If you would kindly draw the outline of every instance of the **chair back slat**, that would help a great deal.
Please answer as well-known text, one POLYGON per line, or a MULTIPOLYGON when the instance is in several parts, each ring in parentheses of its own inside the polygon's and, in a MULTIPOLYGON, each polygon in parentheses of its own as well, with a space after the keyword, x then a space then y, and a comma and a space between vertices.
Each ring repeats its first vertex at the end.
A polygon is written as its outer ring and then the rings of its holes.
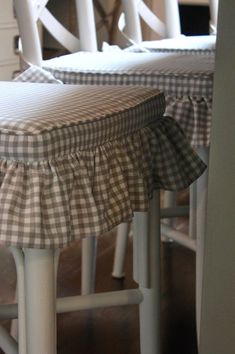
MULTIPOLYGON (((143 0, 122 0, 124 14, 125 16, 125 20, 123 20, 123 16, 120 17, 119 28, 120 30, 129 41, 132 44, 141 44, 142 40, 142 34, 140 18, 152 29, 154 33, 158 34, 162 38, 175 38, 180 36, 181 32, 180 17, 178 0, 163 0, 163 5, 165 16, 165 22, 163 23, 155 13, 147 6, 143 0), (124 27, 125 22, 125 29, 124 27)), ((210 8, 211 19, 210 21, 211 33, 215 33, 217 24, 218 4, 219 0, 210 0, 209 4, 210 8)))
POLYGON ((76 52, 80 50, 80 43, 79 39, 66 29, 45 7, 44 9, 40 15, 40 20, 41 22, 44 26, 57 41, 65 48, 70 52, 72 53, 76 52))
POLYGON ((62 25, 47 8, 48 0, 14 0, 16 14, 21 41, 22 53, 22 57, 25 62, 40 66, 42 65, 42 58, 41 39, 40 39, 38 23, 40 22, 55 39, 60 44, 71 53, 81 50, 88 51, 97 51, 97 44, 95 24, 94 13, 92 4, 92 0, 75 0, 76 8, 76 14, 78 19, 78 23, 80 39, 79 39, 62 25))

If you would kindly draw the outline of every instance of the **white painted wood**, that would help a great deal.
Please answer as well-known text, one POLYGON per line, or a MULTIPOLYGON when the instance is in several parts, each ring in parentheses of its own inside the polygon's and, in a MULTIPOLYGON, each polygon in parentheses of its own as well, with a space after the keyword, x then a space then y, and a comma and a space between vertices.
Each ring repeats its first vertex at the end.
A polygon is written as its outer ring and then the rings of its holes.
POLYGON ((50 250, 24 249, 25 259, 25 289, 26 311, 27 346, 27 354, 56 354, 56 316, 54 276, 54 251, 50 250))
POLYGON ((124 270, 123 272, 125 259, 126 257, 128 240, 129 228, 129 223, 123 223, 119 225, 118 226, 117 228, 116 241, 113 267, 112 276, 115 278, 119 279, 124 277, 125 275, 124 270))
POLYGON ((31 63, 35 65, 42 66, 42 59, 41 46, 38 29, 36 23, 34 20, 34 13, 33 2, 30 0, 24 1, 24 6, 22 6, 22 0, 15 0, 14 5, 15 3, 15 8, 17 15, 17 20, 20 34, 22 42, 22 45, 25 61, 31 63))
POLYGON ((81 50, 88 51, 97 51, 96 30, 95 25, 94 12, 93 7, 92 0, 76 0, 76 5, 78 22, 79 28, 80 46, 81 50))
POLYGON ((96 258, 97 242, 97 238, 94 236, 90 236, 83 239, 82 240, 82 265, 81 270, 82 268, 81 281, 81 293, 82 295, 86 295, 94 292, 95 288, 96 265, 96 258))
POLYGON ((235 27, 234 23, 235 13, 234 0, 220 1, 218 16, 217 41, 217 48, 215 68, 211 142, 208 184, 208 196, 203 274, 203 285, 200 341, 199 354, 229 354, 234 353, 235 343, 235 261, 235 219, 234 215, 235 205, 235 160, 234 156, 235 148, 235 74, 234 66, 235 60, 235 27))
POLYGON ((210 21, 211 31, 214 32, 216 31, 217 26, 218 12, 218 8, 219 0, 209 0, 210 12, 210 21))
POLYGON ((125 306, 129 305, 140 304, 143 299, 143 295, 139 289, 130 289, 128 290, 123 290, 110 292, 106 292, 94 294, 85 295, 81 296, 74 296, 63 298, 59 298, 57 301, 57 313, 62 313, 81 310, 93 309, 109 307, 118 306, 125 306))
POLYGON ((196 252, 197 247, 196 244, 196 240, 189 237, 189 235, 187 234, 172 228, 171 226, 167 225, 166 225, 162 223, 161 226, 161 235, 170 239, 187 248, 192 250, 192 251, 196 252))
POLYGON ((19 354, 23 354, 27 353, 26 344, 26 320, 25 297, 25 282, 24 259, 24 255, 22 250, 15 247, 11 247, 10 250, 14 258, 15 263, 16 267, 17 277, 17 293, 16 297, 18 301, 18 320, 15 320, 14 325, 16 328, 18 337, 19 345, 19 354))
MULTIPOLYGON (((160 354, 160 298, 161 294, 160 287, 160 204, 159 191, 156 191, 153 198, 150 203, 150 210, 148 214, 148 261, 147 265, 149 266, 147 277, 148 277, 149 283, 147 287, 143 286, 145 282, 139 283, 139 287, 143 295, 143 300, 139 306, 140 312, 140 340, 141 354, 160 354)), ((139 265, 141 268, 141 258, 139 258, 139 265)), ((142 250, 140 247, 139 254, 140 254, 142 250)))
MULTIPOLYGON (((18 351, 18 347, 17 343, 9 334, 4 327, 0 326, 0 345, 1 349, 6 353, 4 354, 19 354, 18 351)), ((25 352, 24 354, 26 354, 25 352)))
POLYGON ((165 13, 166 33, 166 37, 169 38, 174 38, 180 35, 181 34, 180 19, 179 11, 178 0, 166 0, 164 1, 165 9, 165 13))
POLYGON ((133 222, 133 270, 134 268, 133 276, 134 280, 142 287, 145 288, 149 287, 150 280, 149 275, 150 273, 148 260, 149 258, 149 212, 135 212, 133 222))
MULTIPOLYGON (((201 297, 202 289, 203 267, 204 246, 205 240, 205 230, 206 214, 207 196, 208 174, 208 168, 198 179, 195 184, 196 188, 196 194, 195 198, 197 202, 196 205, 196 212, 195 216, 196 224, 195 226, 197 247, 196 248, 196 321, 198 344, 199 342, 200 332, 201 310, 201 297)), ((209 159, 209 148, 200 148, 196 150, 200 157, 205 163, 208 167, 209 159)))
POLYGON ((142 41, 142 35, 140 19, 138 13, 137 5, 137 1, 135 0, 122 0, 123 9, 125 14, 125 21, 126 25, 125 28, 125 32, 129 38, 130 38, 136 43, 141 43, 142 41))

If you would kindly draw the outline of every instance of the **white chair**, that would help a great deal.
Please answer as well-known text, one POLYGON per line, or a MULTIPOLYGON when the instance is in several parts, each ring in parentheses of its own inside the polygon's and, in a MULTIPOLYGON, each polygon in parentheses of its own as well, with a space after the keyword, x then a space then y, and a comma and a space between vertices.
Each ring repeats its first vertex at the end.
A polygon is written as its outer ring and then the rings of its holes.
POLYGON ((78 19, 79 29, 79 39, 64 27, 52 14, 47 7, 48 0, 26 0, 22 2, 15 0, 15 6, 20 34, 22 41, 22 49, 21 54, 27 63, 40 66, 42 65, 42 54, 39 30, 38 31, 37 23, 41 23, 62 46, 72 53, 79 51, 77 50, 90 51, 96 51, 97 49, 96 33, 93 8, 91 0, 84 1, 76 0, 76 15, 78 19))
MULTIPOLYGON (((107 84, 138 85, 151 86, 160 89, 165 92, 167 101, 169 104, 169 95, 176 95, 179 87, 187 102, 182 103, 187 105, 187 109, 194 110, 195 106, 200 110, 203 109, 203 124, 207 122, 210 118, 210 112, 212 99, 211 88, 213 81, 213 59, 209 56, 189 56, 183 60, 183 68, 182 63, 181 56, 174 54, 150 53, 121 53, 84 52, 80 52, 49 60, 42 60, 39 37, 39 35, 31 36, 31 41, 36 41, 37 52, 34 56, 30 45, 28 33, 37 34, 38 29, 36 25, 37 17, 33 16, 34 12, 32 2, 28 0, 15 0, 20 33, 22 42, 23 56, 26 62, 42 66, 45 69, 53 73, 55 77, 65 83, 76 84, 95 84, 102 85, 107 84), (169 87, 169 81, 164 79, 171 74, 182 82, 182 78, 187 77, 187 82, 194 82, 190 87, 186 86, 181 87, 177 82, 172 82, 169 87), (203 82, 203 86, 201 86, 200 75, 202 75, 203 82), (25 19, 25 12, 27 15, 27 22, 25 19), (194 81, 197 76, 198 80, 194 81), (196 94, 197 99, 194 99, 196 94)), ((92 269, 94 269, 94 262, 95 257, 85 256, 84 259, 91 261, 91 267, 89 261, 87 266, 82 266, 83 271, 87 270, 82 278, 89 284, 88 279, 92 279, 92 269)), ((95 247, 95 238, 89 237, 90 242, 87 246, 88 251, 81 253, 91 255, 95 247)), ((188 235, 177 235, 189 244, 191 249, 196 250, 196 244, 195 240, 189 240, 188 235)), ((184 122, 187 128, 191 128, 190 121, 187 110, 187 118, 184 122)), ((201 257, 200 252, 197 252, 197 263, 201 265, 201 257)), ((185 119, 186 115, 182 113, 182 108, 177 117, 185 119)), ((201 286, 197 286, 197 292, 200 293, 201 286)), ((197 284, 200 284, 200 276, 198 276, 197 284)), ((200 301, 197 302, 200 309, 200 301)), ((93 291, 88 288, 89 292, 93 291)))
MULTIPOLYGON (((199 36, 181 36, 181 30, 178 0, 163 0, 165 12, 165 22, 163 23, 150 9, 142 0, 122 0, 123 8, 124 11, 119 20, 119 28, 131 46, 125 50, 132 52, 160 52, 188 54, 208 53, 213 54, 215 50, 216 40, 216 34, 218 6, 218 0, 210 0, 210 7, 211 18, 210 25, 213 35, 199 36), (141 19, 156 33, 163 39, 151 41, 143 41, 141 26, 141 19)), ((127 225, 123 225, 119 230, 117 238, 117 242, 114 261, 113 276, 119 278, 123 276, 123 265, 125 257, 125 252, 127 241, 128 230, 127 225)), ((196 235, 196 223, 195 219, 196 199, 196 183, 195 186, 191 186, 190 197, 190 204, 189 233, 190 237, 195 239, 196 235)), ((174 226, 174 219, 171 218, 162 225, 162 231, 166 237, 173 239, 189 247, 187 241, 181 234, 166 227, 166 224, 170 226, 174 226)), ((177 217, 177 212, 175 208, 176 204, 176 197, 175 193, 165 192, 164 199, 164 207, 173 209, 177 217)))
POLYGON ((160 263, 159 187, 180 188, 188 185, 201 175, 206 167, 189 146, 182 131, 172 118, 162 118, 165 106, 163 94, 155 89, 117 86, 112 88, 101 86, 57 85, 51 75, 52 84, 43 83, 46 76, 42 69, 33 71, 31 67, 19 81, 28 81, 32 74, 39 78, 40 84, 24 82, 2 82, 0 91, 1 129, 1 174, 3 181, 0 190, 2 205, 0 217, 0 241, 11 247, 16 263, 19 301, 18 306, 1 305, 0 312, 1 317, 19 318, 19 346, 0 326, 0 345, 7 354, 40 354, 45 353, 56 354, 56 313, 60 313, 111 306, 139 304, 140 313, 140 342, 142 354, 160 354, 159 312, 160 296, 159 268, 160 263), (134 212, 137 229, 135 233, 134 278, 140 286, 134 289, 55 299, 56 257, 59 249, 82 237, 89 237, 93 230, 97 237, 126 218, 132 218, 134 212), (161 160, 168 161, 167 165, 162 165, 161 160), (162 133, 167 127, 167 134, 162 133), (158 143, 163 138, 164 144, 158 143), (104 194, 111 198, 103 198, 104 194), (156 159, 160 154, 162 159, 156 159))
MULTIPOLYGON (((165 22, 163 23, 147 6, 142 0, 122 0, 124 12, 121 16, 119 22, 119 28, 129 43, 133 45, 127 49, 131 51, 148 51, 152 52, 157 51, 193 51, 211 51, 215 50, 216 35, 190 36, 185 36, 181 35, 181 29, 179 11, 178 0, 164 0, 165 16, 165 22), (140 18, 156 33, 160 36, 160 40, 143 41, 140 18)), ((218 0, 210 0, 210 9, 211 19, 210 23, 211 33, 216 34, 218 4, 218 0)))
MULTIPOLYGON (((19 43, 21 57, 23 66, 32 64, 41 67, 43 60, 40 35, 38 23, 41 23, 60 44, 71 53, 77 52, 79 50, 88 51, 92 52, 97 50, 97 46, 95 25, 92 1, 76 1, 77 16, 79 25, 79 39, 66 29, 52 14, 47 7, 48 0, 31 0, 19 1, 15 0, 15 7, 19 29, 21 39, 19 43)), ((93 292, 95 281, 95 264, 96 238, 91 236, 82 241, 82 284, 81 288, 82 294, 87 294, 93 292)))

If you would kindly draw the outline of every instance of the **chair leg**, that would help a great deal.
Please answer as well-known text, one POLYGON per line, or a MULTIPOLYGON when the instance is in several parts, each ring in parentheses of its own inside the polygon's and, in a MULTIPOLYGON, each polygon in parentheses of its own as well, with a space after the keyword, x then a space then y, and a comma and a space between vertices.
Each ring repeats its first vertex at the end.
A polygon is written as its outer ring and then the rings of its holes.
POLYGON ((97 242, 97 238, 94 236, 89 236, 89 237, 82 239, 82 264, 81 285, 81 294, 83 295, 87 295, 93 293, 95 289, 96 264, 96 256, 97 242))
POLYGON ((134 270, 135 276, 137 276, 140 290, 143 296, 143 300, 139 306, 140 314, 140 340, 141 354, 160 354, 160 298, 161 294, 160 287, 160 203, 159 192, 155 192, 152 201, 151 199, 150 211, 143 216, 144 213, 135 213, 134 222, 135 224, 133 237, 135 237, 134 247, 138 247, 133 256, 138 258, 134 262, 134 266, 139 269, 134 270), (143 245, 144 240, 148 241, 143 245))
MULTIPOLYGON (((203 261, 204 253, 205 231, 206 210, 207 196, 208 174, 208 168, 201 177, 196 181, 197 193, 197 212, 196 216, 197 220, 196 229, 196 239, 197 243, 196 258, 196 312, 197 332, 198 344, 200 339, 199 336, 200 332, 201 310, 202 285, 203 277, 203 261)), ((204 148, 198 150, 198 154, 205 163, 208 164, 209 158, 209 149, 204 148)))
MULTIPOLYGON (((177 195, 175 191, 164 191, 163 198, 163 202, 164 208, 171 208, 176 206, 176 197, 177 195)), ((170 219, 165 219, 163 220, 163 224, 165 224, 172 228, 173 228, 175 223, 175 219, 173 218, 168 218, 170 219)), ((161 238, 162 242, 171 242, 172 240, 166 236, 162 235, 161 238)))
POLYGON ((112 275, 115 278, 120 279, 124 277, 125 275, 123 268, 124 270, 124 264, 127 251, 128 238, 129 230, 129 223, 123 223, 118 226, 117 231, 116 241, 114 259, 112 275))
POLYGON ((19 354, 17 342, 10 335, 4 327, 0 326, 0 338, 1 348, 4 352, 6 354, 19 354))
POLYGON ((56 354, 56 304, 54 264, 54 250, 48 250, 24 249, 25 263, 25 282, 26 316, 27 338, 27 354, 40 354, 45 353, 56 354))
POLYGON ((24 259, 24 255, 22 250, 15 247, 11 247, 10 250, 14 258, 16 266, 17 276, 17 284, 16 297, 18 301, 18 319, 14 319, 12 322, 12 328, 15 332, 15 338, 19 337, 18 338, 19 346, 19 354, 23 354, 26 353, 26 321, 25 298, 25 276, 24 259))
POLYGON ((196 239, 196 225, 197 215, 196 217, 197 209, 197 181, 195 181, 189 188, 189 230, 189 237, 194 240, 196 239))

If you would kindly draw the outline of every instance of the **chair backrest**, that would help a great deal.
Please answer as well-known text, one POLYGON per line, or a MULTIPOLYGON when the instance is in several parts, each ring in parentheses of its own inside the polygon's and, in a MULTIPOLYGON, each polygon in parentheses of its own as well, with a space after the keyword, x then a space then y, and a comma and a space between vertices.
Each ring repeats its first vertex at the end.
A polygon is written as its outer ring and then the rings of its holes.
MULTIPOLYGON (((124 13, 120 19, 119 24, 119 28, 123 33, 124 25, 125 27, 125 35, 130 41, 141 45, 142 39, 141 23, 140 18, 156 33, 162 38, 175 38, 181 35, 180 17, 179 10, 178 0, 163 0, 164 5, 165 19, 164 23, 154 14, 144 2, 143 0, 122 0, 123 7, 124 13)), ((210 21, 212 32, 216 32, 215 31, 217 24, 218 2, 220 0, 210 0, 210 5, 211 21, 210 21)))
POLYGON ((180 21, 178 2, 177 0, 164 0, 165 23, 162 22, 157 15, 153 13, 147 5, 141 0, 122 0, 123 8, 124 12, 121 17, 119 23, 119 28, 123 33, 124 25, 125 27, 125 33, 126 37, 135 43, 140 44, 142 41, 141 19, 156 33, 162 38, 171 38, 179 36, 181 34, 180 21))
POLYGON ((47 7, 49 0, 14 0, 15 11, 18 24, 21 41, 22 51, 22 55, 25 62, 40 66, 42 62, 42 55, 41 44, 38 27, 38 22, 41 22, 42 24, 59 43, 70 52, 75 52, 79 50, 88 51, 97 51, 97 43, 93 8, 92 4, 92 0, 76 0, 76 12, 78 23, 80 40, 65 28, 52 14, 47 7))

